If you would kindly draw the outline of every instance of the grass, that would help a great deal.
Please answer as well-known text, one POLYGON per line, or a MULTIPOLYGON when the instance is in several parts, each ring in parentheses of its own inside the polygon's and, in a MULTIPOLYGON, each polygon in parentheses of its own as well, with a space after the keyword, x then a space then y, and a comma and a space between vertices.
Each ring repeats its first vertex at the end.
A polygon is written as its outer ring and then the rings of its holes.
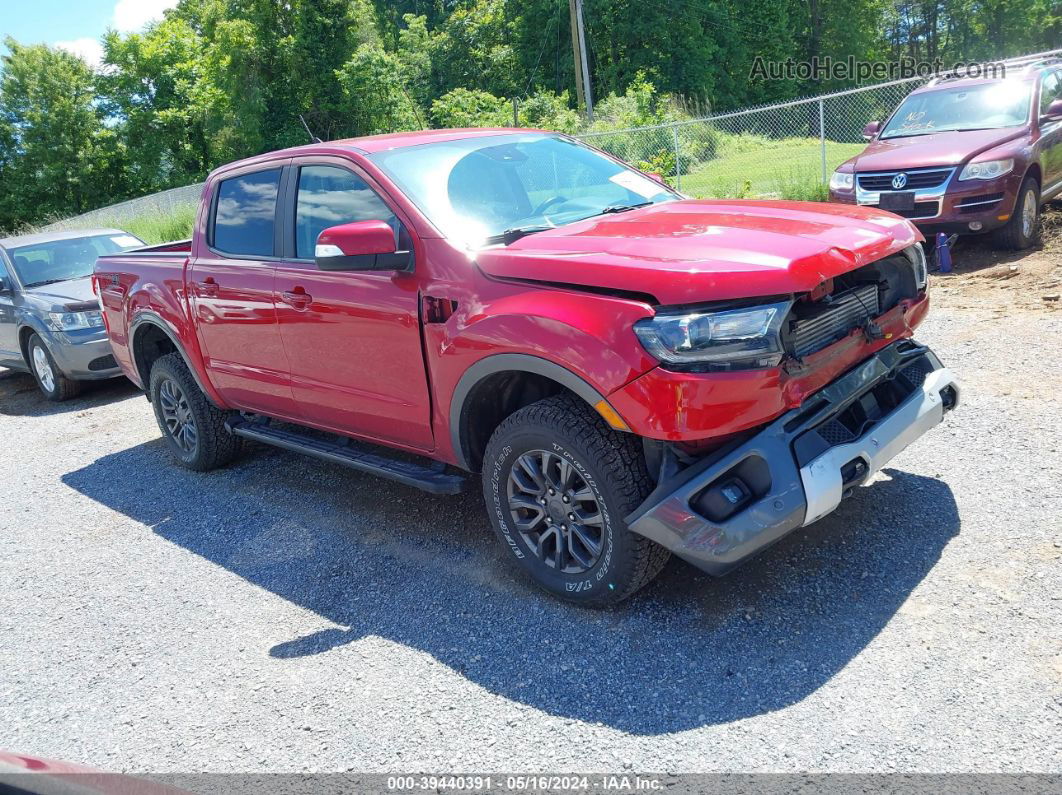
MULTIPOLYGON (((821 177, 821 148, 817 138, 766 139, 758 136, 742 135, 738 136, 721 136, 716 158, 698 165, 681 179, 681 190, 688 195, 699 197, 741 198, 765 196, 807 200, 825 200, 826 194, 821 177)), ((865 144, 826 142, 826 164, 829 173, 842 162, 862 151, 865 144)))
POLYGON ((191 238, 197 209, 196 205, 184 205, 175 208, 168 212, 159 211, 137 215, 121 220, 116 220, 113 225, 125 230, 151 244, 155 244, 191 238))

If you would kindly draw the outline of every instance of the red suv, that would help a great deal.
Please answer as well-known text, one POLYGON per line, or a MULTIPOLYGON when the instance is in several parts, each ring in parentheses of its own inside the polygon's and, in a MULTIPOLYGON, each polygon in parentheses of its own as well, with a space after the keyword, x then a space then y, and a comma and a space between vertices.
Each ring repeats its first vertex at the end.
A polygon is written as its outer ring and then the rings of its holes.
POLYGON ((980 233, 992 231, 1003 246, 1020 250, 1033 244, 1039 233, 1039 206, 1062 191, 1062 63, 1052 62, 1025 67, 1019 74, 997 79, 970 79, 940 78, 911 93, 884 124, 872 121, 863 132, 870 143, 862 153, 842 164, 831 177, 829 189, 830 201, 875 206, 912 220, 926 236, 939 232, 980 233))

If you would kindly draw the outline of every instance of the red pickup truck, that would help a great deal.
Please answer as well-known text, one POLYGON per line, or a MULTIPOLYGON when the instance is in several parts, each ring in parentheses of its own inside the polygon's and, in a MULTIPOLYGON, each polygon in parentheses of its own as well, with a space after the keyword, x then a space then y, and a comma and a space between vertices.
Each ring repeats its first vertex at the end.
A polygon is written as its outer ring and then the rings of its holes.
POLYGON ((116 359, 129 377, 144 388, 175 457, 186 467, 205 471, 233 460, 245 438, 308 454, 440 494, 457 493, 479 472, 490 519, 503 545, 540 586, 562 598, 596 606, 620 601, 656 576, 671 552, 712 574, 721 574, 792 530, 815 521, 958 403, 958 386, 933 353, 910 338, 928 309, 926 268, 918 231, 905 219, 867 207, 787 202, 686 200, 661 182, 569 137, 539 130, 434 130, 323 143, 271 153, 219 168, 206 182, 192 241, 99 257, 94 278, 116 359))

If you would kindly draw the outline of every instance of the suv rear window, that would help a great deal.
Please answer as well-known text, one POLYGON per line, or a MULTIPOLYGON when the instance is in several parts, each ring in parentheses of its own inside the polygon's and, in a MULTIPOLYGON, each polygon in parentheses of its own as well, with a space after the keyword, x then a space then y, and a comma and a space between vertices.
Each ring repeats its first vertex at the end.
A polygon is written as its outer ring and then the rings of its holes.
POLYGON ((275 215, 282 168, 246 174, 219 182, 212 234, 212 246, 220 252, 240 256, 272 256, 274 252, 275 215))

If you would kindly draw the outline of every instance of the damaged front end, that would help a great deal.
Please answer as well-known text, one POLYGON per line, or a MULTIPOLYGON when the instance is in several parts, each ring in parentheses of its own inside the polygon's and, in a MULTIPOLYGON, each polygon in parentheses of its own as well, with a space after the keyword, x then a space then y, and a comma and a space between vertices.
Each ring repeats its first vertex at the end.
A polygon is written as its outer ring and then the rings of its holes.
POLYGON ((661 481, 652 494, 626 519, 631 530, 652 540, 710 574, 721 575, 798 527, 805 526, 833 511, 843 498, 912 442, 940 422, 959 401, 959 388, 951 373, 928 348, 906 338, 885 347, 755 433, 728 444, 661 481))

